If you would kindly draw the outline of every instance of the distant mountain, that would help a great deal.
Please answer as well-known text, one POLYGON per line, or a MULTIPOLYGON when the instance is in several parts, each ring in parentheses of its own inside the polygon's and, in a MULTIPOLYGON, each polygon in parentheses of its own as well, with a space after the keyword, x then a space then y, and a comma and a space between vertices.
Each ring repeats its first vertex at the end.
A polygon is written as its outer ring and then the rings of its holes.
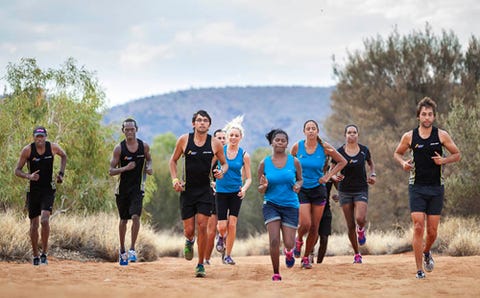
POLYGON ((207 111, 212 118, 211 133, 225 125, 229 121, 239 115, 244 115, 245 136, 241 146, 251 152, 258 147, 267 147, 268 145, 265 135, 271 128, 281 128, 289 134, 290 140, 290 145, 304 136, 302 131, 304 122, 309 119, 314 119, 321 125, 331 112, 330 97, 334 87, 281 87, 235 87, 192 89, 138 99, 121 105, 112 107, 104 116, 104 124, 116 123, 120 126, 121 121, 130 116, 135 118, 139 125, 138 137, 150 143, 156 135, 171 132, 177 136, 192 131, 191 118, 196 111, 202 109, 207 111))

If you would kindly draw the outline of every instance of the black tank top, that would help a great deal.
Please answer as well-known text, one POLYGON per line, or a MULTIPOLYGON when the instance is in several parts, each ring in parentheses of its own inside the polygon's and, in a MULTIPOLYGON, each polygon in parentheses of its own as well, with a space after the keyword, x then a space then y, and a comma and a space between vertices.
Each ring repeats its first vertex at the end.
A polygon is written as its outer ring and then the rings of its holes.
POLYGON ((443 185, 442 167, 434 163, 432 157, 437 155, 434 153, 436 152, 443 157, 443 149, 439 137, 437 127, 433 127, 430 135, 427 139, 422 139, 419 134, 418 127, 413 130, 412 137, 412 143, 409 145, 413 153, 414 168, 411 170, 409 182, 410 184, 425 185, 443 185))
POLYGON ((211 142, 211 135, 208 134, 204 145, 201 147, 196 146, 194 142, 194 133, 190 133, 188 139, 187 146, 186 146, 184 155, 185 157, 185 174, 186 189, 192 188, 205 187, 210 187, 210 174, 212 163, 213 156, 213 152, 211 142))
POLYGON ((120 143, 121 147, 120 164, 121 168, 122 167, 126 166, 129 162, 133 161, 136 163, 136 167, 132 170, 123 172, 120 175, 120 180, 118 190, 120 194, 127 194, 132 191, 144 191, 145 173, 145 161, 144 146, 143 141, 137 138, 138 147, 136 152, 130 152, 127 148, 125 139, 120 143))
POLYGON ((39 190, 53 190, 54 186, 52 182, 53 167, 54 157, 52 153, 51 146, 51 142, 45 141, 45 150, 44 154, 40 155, 37 151, 35 143, 30 143, 31 151, 30 155, 28 159, 30 173, 33 173, 39 170, 38 174, 40 178, 38 181, 30 181, 30 191, 39 190))

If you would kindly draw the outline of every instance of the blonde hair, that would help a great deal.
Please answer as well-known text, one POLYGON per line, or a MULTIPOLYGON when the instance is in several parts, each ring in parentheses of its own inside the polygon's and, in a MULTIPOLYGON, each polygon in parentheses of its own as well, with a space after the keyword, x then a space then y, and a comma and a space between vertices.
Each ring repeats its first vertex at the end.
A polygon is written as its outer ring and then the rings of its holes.
POLYGON ((230 130, 234 128, 239 130, 242 137, 244 137, 245 136, 244 129, 242 125, 243 119, 244 119, 244 115, 241 115, 236 117, 226 124, 223 130, 227 132, 227 134, 228 134, 230 130))

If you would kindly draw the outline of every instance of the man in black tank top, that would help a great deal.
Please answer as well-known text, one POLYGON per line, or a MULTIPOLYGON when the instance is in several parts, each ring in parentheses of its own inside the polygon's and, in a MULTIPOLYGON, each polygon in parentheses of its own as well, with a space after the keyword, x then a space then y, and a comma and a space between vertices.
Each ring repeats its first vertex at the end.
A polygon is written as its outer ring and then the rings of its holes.
POLYGON ((138 129, 135 119, 127 118, 122 125, 122 131, 126 138, 114 148, 112 160, 110 162, 110 168, 109 173, 111 176, 120 175, 119 182, 116 191, 116 202, 120 218, 119 229, 120 250, 119 251, 119 265, 128 265, 128 262, 137 262, 137 254, 135 250, 135 245, 140 227, 140 218, 143 206, 144 186, 146 178, 146 174, 153 175, 151 156, 149 150, 149 145, 141 140, 136 138, 136 133, 138 129), (128 219, 132 219, 131 236, 131 242, 130 249, 126 253, 125 244, 125 238, 128 219))
POLYGON ((212 165, 212 160, 214 155, 221 164, 221 169, 215 169, 213 174, 216 179, 221 179, 228 168, 221 143, 217 139, 213 138, 207 133, 211 125, 211 119, 206 111, 200 110, 193 115, 192 122, 194 132, 189 134, 185 134, 179 137, 170 161, 169 165, 173 188, 180 193, 181 216, 183 221, 184 230, 184 234, 186 238, 184 250, 185 259, 190 260, 193 258, 193 249, 196 221, 199 228, 197 245, 198 249, 198 262, 195 273, 196 277, 205 277, 204 259, 207 241, 207 224, 213 206, 212 197, 212 190, 210 186, 210 173, 212 165), (182 169, 182 179, 178 178, 177 173, 177 162, 183 154, 184 162, 182 169))
POLYGON ((67 156, 64 150, 57 144, 46 141, 47 133, 46 129, 41 126, 37 126, 33 132, 34 142, 24 147, 21 152, 15 171, 16 176, 29 180, 29 184, 26 203, 28 208, 30 223, 30 236, 32 245, 33 257, 33 265, 44 265, 48 264, 47 258, 48 250, 48 241, 50 229, 49 220, 53 206, 56 187, 53 179, 52 181, 54 156, 58 154, 61 158, 60 169, 56 177, 56 183, 62 183, 67 160, 67 156), (42 255, 39 254, 39 248, 38 244, 39 236, 38 229, 41 222, 41 229, 42 255), (28 173, 23 172, 23 168, 26 163, 28 168, 28 173))
POLYGON ((417 104, 417 118, 420 122, 418 127, 405 133, 395 151, 394 158, 402 167, 406 171, 410 171, 409 186, 409 202, 414 230, 412 244, 415 256, 417 271, 416 278, 425 278, 424 268, 428 273, 434 269, 434 261, 430 250, 436 239, 440 216, 443 207, 444 191, 442 172, 442 165, 459 161, 461 157, 459 150, 448 133, 433 126, 436 114, 436 104, 432 99, 425 97, 417 104), (404 161, 403 157, 409 148, 414 157, 404 161), (425 244, 423 242, 425 226, 426 221, 427 234, 425 244), (444 156, 443 147, 451 154, 444 156))

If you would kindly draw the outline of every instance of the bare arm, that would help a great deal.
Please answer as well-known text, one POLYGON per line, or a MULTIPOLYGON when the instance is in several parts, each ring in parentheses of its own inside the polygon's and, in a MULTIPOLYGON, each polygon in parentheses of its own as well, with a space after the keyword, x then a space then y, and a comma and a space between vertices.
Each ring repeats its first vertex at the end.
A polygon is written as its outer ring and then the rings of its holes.
POLYGON ((136 165, 134 161, 129 162, 126 166, 122 167, 119 167, 120 163, 121 149, 120 145, 117 145, 114 149, 112 158, 110 162, 109 176, 113 176, 118 175, 122 173, 123 172, 128 171, 134 169, 136 165))
POLYGON ((332 146, 324 141, 324 150, 327 155, 331 156, 335 163, 334 167, 329 170, 320 180, 319 183, 324 184, 329 181, 332 177, 338 173, 346 166, 347 162, 345 158, 332 146))
POLYGON ((221 142, 214 138, 212 138, 212 148, 213 148, 216 159, 220 162, 221 168, 219 169, 214 169, 213 172, 216 179, 222 179, 224 174, 228 171, 228 164, 225 157, 223 147, 221 143, 221 142))
POLYGON ((371 159, 367 160, 367 163, 369 167, 369 170, 370 174, 368 174, 367 179, 367 183, 372 185, 376 183, 376 178, 375 167, 374 163, 373 158, 369 158, 371 159))
POLYGON ((245 179, 243 186, 242 186, 238 195, 243 198, 244 197, 247 190, 248 190, 250 186, 252 181, 251 176, 251 168, 250 157, 248 153, 245 153, 243 157, 243 162, 244 164, 242 170, 242 174, 245 179))
POLYGON ((188 135, 186 134, 184 135, 183 135, 177 140, 175 148, 169 162, 169 168, 171 176, 173 188, 178 192, 182 191, 183 187, 183 182, 178 179, 177 176, 177 162, 178 160, 184 152, 188 139, 188 135))
MULTIPOLYGON (((31 149, 29 145, 23 148, 20 154, 20 156, 15 169, 14 174, 19 177, 30 180, 34 180, 31 178, 35 178, 32 176, 36 174, 34 173, 30 174, 27 172, 28 173, 23 172, 23 168, 25 165, 31 152, 31 149)), ((39 178, 35 179, 38 180, 38 179, 39 178)))
POLYGON ((145 171, 148 175, 152 175, 153 173, 152 163, 152 159, 151 157, 149 145, 146 143, 144 143, 144 151, 146 162, 146 167, 145 171))
POLYGON ((294 159, 294 164, 296 171, 296 181, 293 187, 293 191, 297 193, 299 192, 303 184, 302 169, 301 165, 299 161, 295 156, 294 159))
POLYGON ((442 156, 438 153, 435 154, 437 155, 431 158, 434 160, 435 164, 440 165, 451 163, 459 161, 461 158, 461 154, 458 148, 450 136, 446 131, 442 130, 439 129, 439 137, 442 144, 447 150, 450 154, 449 156, 444 157, 442 156))
POLYGON ((57 175, 56 179, 57 183, 62 183, 66 167, 67 160, 67 156, 65 152, 58 144, 54 143, 52 143, 52 153, 60 156, 61 160, 60 165, 60 169, 58 174, 57 175))
POLYGON ((268 180, 265 175, 264 170, 264 160, 262 160, 259 165, 258 170, 258 178, 259 182, 258 191, 263 194, 264 193, 265 193, 268 187, 268 180))
POLYGON ((290 151, 291 155, 293 155, 295 157, 297 156, 298 150, 298 142, 296 142, 292 147, 290 151))
POLYGON ((405 171, 410 171, 413 167, 412 159, 404 160, 404 155, 409 148, 411 143, 412 137, 412 131, 409 131, 403 135, 394 153, 394 158, 402 167, 405 171))

